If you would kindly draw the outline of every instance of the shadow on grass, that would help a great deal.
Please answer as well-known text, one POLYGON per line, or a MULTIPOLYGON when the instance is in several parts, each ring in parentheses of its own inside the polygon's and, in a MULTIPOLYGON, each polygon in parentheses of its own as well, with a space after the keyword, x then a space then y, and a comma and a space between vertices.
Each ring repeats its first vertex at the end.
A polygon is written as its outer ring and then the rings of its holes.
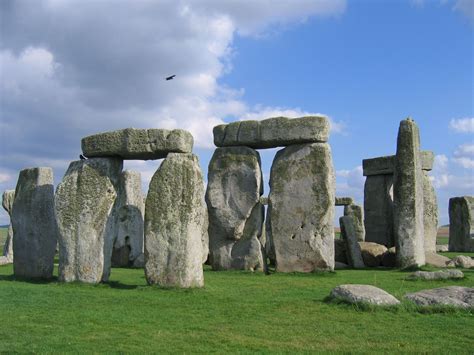
POLYGON ((24 282, 34 284, 46 284, 59 282, 57 276, 53 276, 53 277, 49 279, 33 278, 29 278, 16 276, 12 274, 13 275, 0 275, 0 281, 9 281, 24 282))
POLYGON ((110 288, 115 289, 131 290, 136 289, 140 286, 136 285, 132 285, 124 284, 118 281, 109 281, 106 283, 104 283, 104 285, 108 285, 110 288))

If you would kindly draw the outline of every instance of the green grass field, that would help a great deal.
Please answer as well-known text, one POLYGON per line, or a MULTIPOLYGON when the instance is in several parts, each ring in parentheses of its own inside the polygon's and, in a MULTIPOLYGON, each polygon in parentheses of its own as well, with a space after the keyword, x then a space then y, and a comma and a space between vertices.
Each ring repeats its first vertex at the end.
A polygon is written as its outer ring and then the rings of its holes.
POLYGON ((8 228, 0 228, 0 250, 3 250, 3 246, 6 240, 7 236, 8 228))

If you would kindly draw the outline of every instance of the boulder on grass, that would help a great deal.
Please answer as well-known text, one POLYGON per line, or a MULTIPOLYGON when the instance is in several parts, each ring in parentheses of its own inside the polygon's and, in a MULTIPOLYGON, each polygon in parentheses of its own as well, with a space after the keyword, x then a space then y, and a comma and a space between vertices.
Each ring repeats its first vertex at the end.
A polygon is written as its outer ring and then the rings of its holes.
POLYGON ((474 262, 472 258, 468 256, 459 255, 455 257, 449 262, 448 261, 448 266, 459 267, 469 269, 474 267, 474 262))
POLYGON ((425 255, 426 264, 429 265, 436 267, 447 267, 451 259, 442 255, 430 252, 427 252, 425 255))
POLYGON ((365 266, 370 267, 376 267, 382 264, 383 255, 387 252, 387 248, 383 245, 371 242, 359 242, 360 248, 361 248, 362 256, 365 266))
POLYGON ((381 306, 387 306, 398 305, 400 302, 396 298, 385 291, 379 288, 369 285, 348 284, 338 286, 331 291, 330 298, 343 301, 352 304, 367 304, 381 306))
POLYGON ((470 308, 474 307, 474 288, 455 286, 454 286, 424 290, 418 292, 406 294, 405 298, 420 306, 450 306, 462 308, 470 308))
POLYGON ((411 274, 406 278, 409 280, 437 280, 460 279, 464 279, 464 274, 459 270, 442 270, 438 271, 431 272, 425 271, 417 271, 411 274))

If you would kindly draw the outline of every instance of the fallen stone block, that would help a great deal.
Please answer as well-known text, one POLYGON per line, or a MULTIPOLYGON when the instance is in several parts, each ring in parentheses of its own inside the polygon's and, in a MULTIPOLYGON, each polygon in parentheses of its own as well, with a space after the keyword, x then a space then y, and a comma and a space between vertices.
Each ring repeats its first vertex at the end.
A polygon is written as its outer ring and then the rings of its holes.
POLYGON ((389 306, 398 305, 400 302, 395 297, 383 290, 374 286, 368 285, 349 284, 338 286, 331 291, 329 298, 342 301, 352 304, 366 304, 380 306, 389 306))
POLYGON ((459 270, 442 270, 436 271, 431 272, 425 271, 417 271, 411 274, 406 278, 409 280, 429 280, 433 281, 434 280, 463 279, 465 275, 459 270))
POLYGON ((463 308, 470 308, 474 307, 474 288, 455 286, 454 286, 424 290, 418 292, 406 294, 405 298, 420 306, 449 306, 463 308))
POLYGON ((382 260, 384 255, 388 249, 383 245, 371 242, 359 242, 363 259, 365 266, 370 267, 377 267, 382 265, 382 260))

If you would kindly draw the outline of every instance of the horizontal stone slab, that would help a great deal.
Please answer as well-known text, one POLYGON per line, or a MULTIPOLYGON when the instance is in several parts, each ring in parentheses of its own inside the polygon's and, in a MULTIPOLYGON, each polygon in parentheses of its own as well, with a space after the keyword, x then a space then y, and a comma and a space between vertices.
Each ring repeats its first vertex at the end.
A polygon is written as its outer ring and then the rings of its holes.
MULTIPOLYGON (((380 175, 389 175, 393 174, 394 170, 395 158, 395 154, 390 156, 385 156, 363 160, 363 176, 380 175)), ((431 151, 421 151, 420 154, 421 165, 423 170, 428 171, 432 170, 434 161, 434 153, 431 151)))
POLYGON ((193 144, 193 137, 189 132, 179 129, 172 130, 160 129, 143 129, 127 128, 121 130, 106 132, 84 137, 81 142, 83 154, 87 157, 119 157, 123 159, 135 159, 139 160, 160 159, 165 158, 170 153, 188 153, 192 152, 193 144))
POLYGON ((344 206, 353 204, 354 202, 353 198, 349 197, 336 197, 335 200, 335 205, 338 206, 344 206))
POLYGON ((308 116, 292 119, 284 117, 279 117, 271 118, 260 121, 249 120, 235 122, 214 127, 213 131, 214 135, 214 143, 217 147, 236 146, 247 146, 256 149, 260 149, 271 148, 296 144, 308 143, 327 142, 329 135, 329 122, 327 118, 323 116, 308 116))

